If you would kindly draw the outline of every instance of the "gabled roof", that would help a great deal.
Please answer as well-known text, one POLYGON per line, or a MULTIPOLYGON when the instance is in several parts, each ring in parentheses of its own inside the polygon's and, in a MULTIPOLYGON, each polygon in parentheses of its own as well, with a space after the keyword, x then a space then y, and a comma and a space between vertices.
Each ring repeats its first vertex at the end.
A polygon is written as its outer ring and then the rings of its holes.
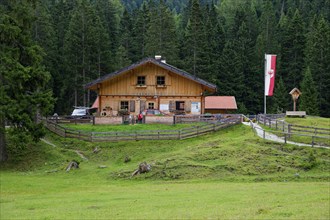
POLYGON ((234 96, 206 96, 205 99, 205 109, 233 109, 233 110, 237 109, 236 101, 234 96))
POLYGON ((160 61, 153 58, 146 58, 142 60, 127 67, 121 69, 112 73, 106 75, 86 84, 84 87, 87 89, 92 87, 96 85, 119 75, 127 72, 138 67, 147 63, 152 63, 158 66, 177 74, 181 76, 196 82, 205 86, 212 90, 216 90, 217 89, 216 85, 215 85, 197 77, 190 74, 182 70, 168 64, 160 61))

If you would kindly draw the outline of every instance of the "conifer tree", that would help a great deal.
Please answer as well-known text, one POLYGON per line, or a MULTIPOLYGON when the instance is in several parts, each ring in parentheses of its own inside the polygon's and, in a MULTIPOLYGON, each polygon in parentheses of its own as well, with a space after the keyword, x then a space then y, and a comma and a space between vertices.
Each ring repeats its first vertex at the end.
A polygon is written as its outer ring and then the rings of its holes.
POLYGON ((148 56, 161 55, 166 58, 167 61, 172 64, 175 65, 178 55, 177 44, 178 46, 177 39, 176 28, 175 24, 174 17, 169 9, 165 4, 164 0, 160 0, 159 4, 155 6, 150 8, 150 12, 149 19, 150 20, 146 35, 146 53, 148 56))
POLYGON ((302 94, 300 97, 299 111, 300 110, 306 111, 307 114, 316 116, 319 115, 319 111, 318 106, 319 108, 318 99, 318 92, 315 85, 310 68, 308 66, 304 72, 304 76, 300 86, 302 94))
POLYGON ((50 74, 46 71, 42 63, 43 50, 33 42, 31 35, 31 30, 33 18, 33 2, 23 0, 21 1, 3 1, 4 4, 0 5, 0 161, 6 161, 8 158, 6 147, 5 125, 5 121, 10 122, 16 134, 24 134, 31 135, 36 142, 44 134, 42 123, 38 123, 36 119, 38 114, 44 115, 52 109, 52 101, 53 103, 52 93, 46 89, 47 82, 50 78, 50 74))
POLYGON ((284 83, 282 77, 280 77, 280 76, 276 78, 275 86, 274 90, 274 94, 272 98, 271 112, 275 114, 280 113, 282 113, 288 110, 289 110, 290 97, 289 92, 284 83))
POLYGON ((305 51, 306 59, 305 58, 306 65, 309 66, 315 80, 317 89, 319 93, 319 108, 321 116, 329 117, 330 115, 329 111, 330 105, 330 90, 329 86, 330 82, 330 66, 329 62, 330 58, 330 27, 328 22, 322 17, 319 19, 316 18, 311 22, 308 34, 307 35, 307 39, 305 51))
POLYGON ((204 45, 206 41, 206 34, 204 30, 204 24, 202 12, 200 5, 198 0, 192 0, 191 5, 188 22, 185 29, 184 40, 184 51, 185 55, 184 60, 184 69, 196 76, 203 78, 205 73, 204 71, 207 64, 207 60, 206 55, 204 49, 204 45))
POLYGON ((305 41, 304 24, 301 16, 298 10, 296 10, 292 18, 284 16, 282 19, 280 26, 281 30, 281 37, 280 42, 281 46, 280 53, 280 66, 279 70, 284 81, 288 86, 293 88, 298 86, 301 80, 304 66, 304 53, 305 41))

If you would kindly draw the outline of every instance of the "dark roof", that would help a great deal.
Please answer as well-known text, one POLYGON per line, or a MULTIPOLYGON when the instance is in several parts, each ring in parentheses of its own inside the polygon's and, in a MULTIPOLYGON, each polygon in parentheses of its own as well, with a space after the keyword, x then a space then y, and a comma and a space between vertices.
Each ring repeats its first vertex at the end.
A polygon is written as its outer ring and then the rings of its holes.
POLYGON ((153 58, 146 58, 142 60, 127 67, 121 69, 112 73, 106 75, 86 84, 84 87, 89 88, 95 85, 104 81, 112 78, 128 71, 136 68, 137 67, 147 63, 152 63, 161 67, 165 69, 173 72, 181 76, 194 81, 203 85, 207 87, 215 90, 217 89, 216 85, 215 85, 197 77, 190 74, 182 70, 168 64, 160 61, 153 58))

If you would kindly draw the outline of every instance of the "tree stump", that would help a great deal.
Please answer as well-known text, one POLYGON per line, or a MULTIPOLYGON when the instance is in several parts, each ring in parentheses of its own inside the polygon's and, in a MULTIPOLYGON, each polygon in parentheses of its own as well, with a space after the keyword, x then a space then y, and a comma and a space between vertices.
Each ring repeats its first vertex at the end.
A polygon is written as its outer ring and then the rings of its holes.
POLYGON ((66 169, 66 172, 70 171, 72 168, 77 169, 79 168, 79 162, 78 162, 74 160, 72 161, 68 164, 68 165, 66 169))
POLYGON ((131 177, 132 177, 138 174, 145 173, 149 172, 151 169, 151 165, 146 163, 147 162, 144 162, 139 164, 139 168, 132 173, 131 177))

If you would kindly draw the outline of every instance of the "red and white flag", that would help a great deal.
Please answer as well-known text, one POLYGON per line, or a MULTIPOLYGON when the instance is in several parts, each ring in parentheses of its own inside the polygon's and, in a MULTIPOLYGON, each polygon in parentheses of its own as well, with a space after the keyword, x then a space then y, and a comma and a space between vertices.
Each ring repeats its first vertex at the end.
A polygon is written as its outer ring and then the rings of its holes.
POLYGON ((265 92, 265 96, 272 96, 275 84, 276 63, 276 55, 273 55, 265 54, 265 92))

